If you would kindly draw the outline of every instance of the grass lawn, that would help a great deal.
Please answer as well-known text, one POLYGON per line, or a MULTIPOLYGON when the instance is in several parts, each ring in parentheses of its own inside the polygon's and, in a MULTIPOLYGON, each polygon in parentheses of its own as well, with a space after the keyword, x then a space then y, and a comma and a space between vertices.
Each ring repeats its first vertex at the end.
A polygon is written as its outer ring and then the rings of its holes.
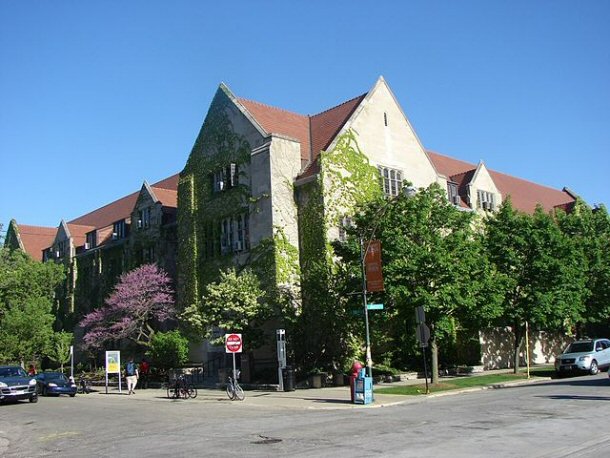
MULTIPOLYGON (((435 385, 429 384, 430 393, 465 388, 491 385, 513 381, 527 379, 525 368, 517 374, 509 373, 471 376, 458 377, 449 379, 441 379, 441 382, 435 385)), ((425 383, 422 384, 379 388, 375 388, 375 392, 381 394, 408 395, 418 395, 425 394, 425 383)), ((550 377, 554 372, 552 366, 545 366, 530 369, 530 377, 550 377)))

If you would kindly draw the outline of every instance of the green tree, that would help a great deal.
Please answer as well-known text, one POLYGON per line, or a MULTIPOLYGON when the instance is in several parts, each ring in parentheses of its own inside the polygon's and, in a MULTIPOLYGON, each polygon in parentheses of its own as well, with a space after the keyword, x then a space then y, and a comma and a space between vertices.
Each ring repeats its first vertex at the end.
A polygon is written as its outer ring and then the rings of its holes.
POLYGON ((583 273, 586 282, 584 296, 585 309, 580 323, 576 323, 578 336, 584 334, 588 325, 606 325, 610 312, 610 218, 605 207, 601 206, 593 209, 579 198, 570 212, 559 212, 557 216, 559 226, 564 234, 572 240, 573 247, 581 254, 579 268, 583 273))
MULTIPOLYGON (((359 225, 366 228, 367 222, 373 221, 377 226, 377 238, 382 240, 383 270, 385 279, 386 299, 391 305, 387 313, 391 324, 396 345, 405 345, 405 324, 412 324, 415 308, 422 305, 426 313, 426 320, 431 332, 430 345, 432 357, 433 382, 437 384, 438 378, 439 343, 454 337, 460 321, 474 323, 492 319, 499 314, 498 304, 489 288, 492 272, 479 240, 473 229, 473 213, 461 211, 448 202, 445 192, 436 183, 410 197, 400 196, 389 203, 380 203, 388 208, 381 212, 379 204, 370 207, 359 219, 359 225)), ((407 331, 415 335, 415 329, 411 328, 407 331)))
POLYGON ((526 322, 533 329, 556 330, 562 328, 566 322, 574 322, 579 320, 582 312, 582 300, 584 296, 584 277, 580 269, 582 262, 580 254, 570 239, 562 233, 552 216, 544 212, 540 207, 531 215, 515 211, 509 198, 501 205, 497 214, 486 220, 485 229, 486 236, 485 241, 489 255, 498 273, 498 288, 502 288, 503 304, 502 323, 512 327, 514 334, 514 369, 517 373, 519 366, 519 356, 526 322))
POLYGON ((63 268, 53 263, 42 263, 35 261, 25 253, 19 250, 11 250, 7 248, 0 248, 0 359, 6 361, 19 361, 23 364, 27 361, 46 355, 50 339, 53 334, 52 326, 55 320, 52 310, 54 291, 64 278, 63 268))
POLYGON ((62 331, 56 332, 51 335, 49 345, 45 355, 52 361, 60 365, 60 369, 63 373, 64 365, 70 362, 70 348, 73 343, 73 333, 62 331))
POLYGON ((247 269, 239 273, 233 268, 220 272, 220 280, 208 284, 200 302, 187 307, 181 317, 195 333, 203 338, 210 339, 216 344, 220 344, 223 337, 212 338, 216 328, 227 332, 241 332, 247 335, 250 343, 254 346, 260 337, 260 330, 255 326, 265 320, 269 312, 269 306, 260 300, 264 297, 259 281, 254 273, 247 269))
POLYGON ((151 357, 155 366, 164 371, 184 364, 188 359, 188 339, 181 334, 177 329, 173 331, 155 333, 152 337, 147 355, 151 357))
POLYGON ((29 298, 23 303, 9 308, 5 313, 2 320, 0 334, 0 348, 3 352, 3 359, 18 361, 23 365, 27 362, 46 355, 49 344, 53 335, 53 328, 54 317, 51 311, 51 302, 46 298, 29 298))

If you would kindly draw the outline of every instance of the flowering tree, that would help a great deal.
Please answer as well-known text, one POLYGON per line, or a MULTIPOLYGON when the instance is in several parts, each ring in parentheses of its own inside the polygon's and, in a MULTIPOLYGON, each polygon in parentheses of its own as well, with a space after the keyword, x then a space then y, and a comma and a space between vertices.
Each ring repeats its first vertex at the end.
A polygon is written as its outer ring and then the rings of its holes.
POLYGON ((104 306, 86 315, 79 324, 88 331, 83 338, 85 346, 90 349, 100 348, 108 341, 113 340, 128 339, 140 345, 149 346, 155 331, 153 326, 155 322, 161 322, 173 317, 175 313, 175 306, 172 289, 170 285, 171 281, 167 273, 153 264, 146 264, 122 275, 110 296, 106 300, 104 306))

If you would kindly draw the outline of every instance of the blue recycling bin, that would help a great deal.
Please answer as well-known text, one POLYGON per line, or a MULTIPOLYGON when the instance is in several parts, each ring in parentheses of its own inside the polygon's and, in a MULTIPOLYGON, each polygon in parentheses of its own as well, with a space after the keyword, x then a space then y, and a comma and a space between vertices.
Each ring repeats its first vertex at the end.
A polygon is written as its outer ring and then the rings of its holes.
POLYGON ((354 404, 368 404, 372 403, 373 399, 373 382, 372 378, 365 375, 366 373, 364 367, 359 373, 357 378, 354 381, 354 404))

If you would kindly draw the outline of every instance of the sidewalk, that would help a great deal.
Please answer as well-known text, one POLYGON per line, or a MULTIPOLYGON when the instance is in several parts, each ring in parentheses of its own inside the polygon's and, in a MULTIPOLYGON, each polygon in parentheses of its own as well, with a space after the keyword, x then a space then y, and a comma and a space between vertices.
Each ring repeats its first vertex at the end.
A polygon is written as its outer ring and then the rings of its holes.
MULTIPOLYGON (((289 392, 254 390, 245 391, 245 401, 230 401, 223 389, 199 388, 197 399, 180 400, 168 399, 166 390, 153 388, 147 389, 137 389, 135 395, 128 395, 126 390, 119 394, 116 388, 109 389, 109 395, 122 395, 130 401, 166 402, 195 402, 199 403, 218 402, 229 405, 246 405, 252 407, 263 407, 269 409, 304 409, 364 409, 377 408, 409 403, 420 402, 431 397, 445 396, 493 388, 499 388, 539 382, 547 379, 539 377, 526 380, 521 380, 494 385, 452 390, 439 392, 427 395, 412 396, 381 394, 375 393, 375 389, 383 387, 424 384, 424 379, 414 379, 391 383, 383 383, 374 385, 374 402, 367 405, 353 404, 350 399, 350 386, 300 389, 289 392)), ((474 374, 469 376, 485 375, 510 372, 508 369, 498 371, 486 371, 482 374, 474 374)), ((90 394, 96 396, 106 396, 104 387, 100 391, 90 394)), ((442 380, 448 380, 455 377, 443 377, 442 380)))

